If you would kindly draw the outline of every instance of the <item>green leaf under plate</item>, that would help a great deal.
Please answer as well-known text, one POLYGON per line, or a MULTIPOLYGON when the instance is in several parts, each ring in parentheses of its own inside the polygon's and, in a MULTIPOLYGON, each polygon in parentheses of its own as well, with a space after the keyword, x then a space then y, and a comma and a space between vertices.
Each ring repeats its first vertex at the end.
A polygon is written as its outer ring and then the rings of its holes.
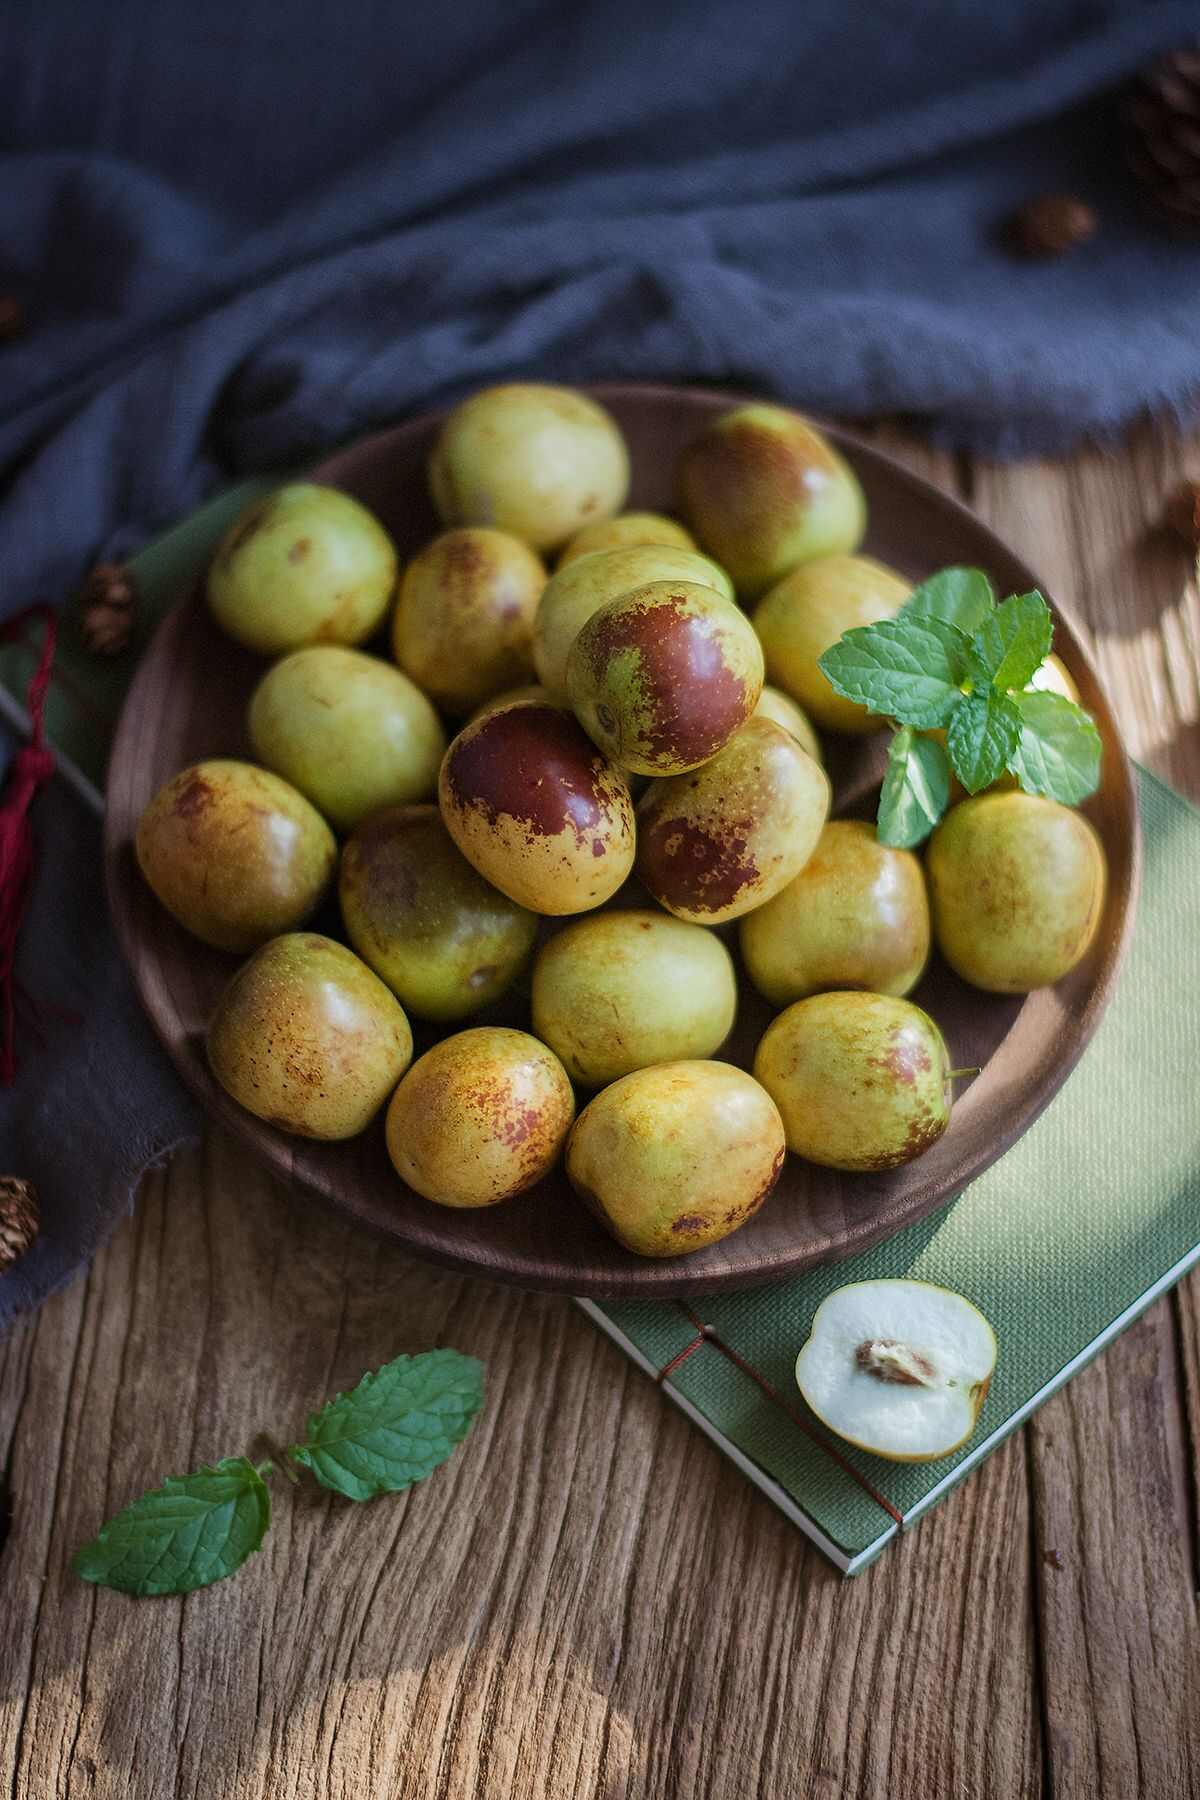
POLYGON ((483 1402, 484 1374, 480 1361, 445 1347, 413 1356, 403 1355, 366 1376, 349 1393, 338 1396, 310 1418, 306 1442, 290 1447, 289 1456, 310 1470, 322 1485, 358 1502, 402 1490, 430 1474, 464 1438, 483 1402))
POLYGON ((228 1458, 186 1476, 169 1478, 158 1488, 148 1491, 103 1526, 96 1538, 78 1551, 73 1560, 74 1571, 85 1580, 136 1595, 160 1595, 190 1592, 231 1575, 262 1543, 270 1521, 270 1498, 261 1474, 246 1458, 228 1458))
POLYGON ((955 626, 934 617, 899 617, 849 631, 819 657, 819 666, 838 693, 865 706, 871 712, 896 718, 899 722, 925 728, 945 726, 962 695, 960 685, 966 673, 969 638, 955 626))
POLYGON ((1029 690, 1015 697, 1020 723, 1019 740, 1007 763, 1023 788, 1073 806, 1091 795, 1099 785, 1102 749, 1101 736, 1089 713, 1064 697, 1049 691, 1029 690))
POLYGON ((1049 608, 1040 593, 1036 591, 1007 598, 986 618, 972 641, 969 658, 971 675, 977 685, 991 685, 1003 692, 1023 689, 1049 653, 1053 636, 1053 623, 1049 608))
POLYGON ((996 599, 990 582, 983 570, 962 566, 952 566, 939 571, 917 586, 901 610, 899 616, 933 616, 958 627, 969 637, 974 635, 993 608, 996 599))
POLYGON ((917 735, 911 727, 905 727, 894 735, 881 792, 877 823, 877 834, 880 842, 891 847, 911 849, 924 840, 945 811, 950 791, 950 767, 945 749, 938 740, 917 735))
POLYGON ((995 781, 1005 770, 1019 740, 1021 726, 1020 715, 1012 699, 994 690, 975 692, 965 697, 953 716, 947 735, 947 747, 952 767, 969 794, 975 794, 995 781))

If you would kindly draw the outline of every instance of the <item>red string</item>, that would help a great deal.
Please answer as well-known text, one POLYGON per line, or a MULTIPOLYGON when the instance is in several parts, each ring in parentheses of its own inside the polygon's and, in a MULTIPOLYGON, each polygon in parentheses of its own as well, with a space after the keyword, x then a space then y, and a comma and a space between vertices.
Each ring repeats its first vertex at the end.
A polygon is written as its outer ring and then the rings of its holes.
POLYGON ((656 1373, 655 1380, 661 1384, 703 1343, 714 1339, 710 1328, 702 1327, 692 1341, 687 1344, 656 1373))
POLYGON ((28 813, 33 801, 54 770, 54 755, 45 745, 44 710, 56 645, 56 620, 48 606, 32 607, 5 627, 3 637, 12 638, 29 618, 42 617, 46 629, 39 660, 27 690, 26 705, 30 720, 30 739, 15 755, 0 806, 0 1083, 11 1086, 15 1073, 14 1037, 15 991, 14 967, 18 934, 27 906, 33 871, 33 843, 28 813))
POLYGON ((696 1336, 660 1369, 655 1379, 661 1383, 703 1343, 710 1342, 736 1367, 750 1378, 786 1415, 806 1437, 827 1455, 899 1525, 903 1527, 903 1515, 804 1415, 786 1401, 774 1386, 755 1368, 719 1337, 712 1326, 704 1324, 685 1303, 677 1302, 681 1310, 696 1329, 696 1336))

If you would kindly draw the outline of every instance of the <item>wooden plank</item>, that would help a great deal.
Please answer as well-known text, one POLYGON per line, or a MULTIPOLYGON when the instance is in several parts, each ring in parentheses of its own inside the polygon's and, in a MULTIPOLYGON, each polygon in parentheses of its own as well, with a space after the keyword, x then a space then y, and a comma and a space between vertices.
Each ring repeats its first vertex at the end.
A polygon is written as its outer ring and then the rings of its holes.
POLYGON ((15 1800, 79 1794, 135 1800, 236 1794, 239 1800, 365 1794, 458 1800, 470 1796, 676 1800, 679 1795, 1007 1796, 1041 1792, 1025 1471, 1013 1445, 877 1568, 847 1584, 568 1302, 495 1288, 418 1265, 307 1199, 280 1191, 222 1136, 148 1182, 137 1212, 82 1283, 8 1338, 0 1367, 0 1445, 11 1445, 17 1510, 2 1568, 15 1626, 0 1636, 0 1762, 15 1800), (410 1494, 359 1508, 275 1481, 276 1520, 265 1551, 228 1584, 183 1600, 138 1603, 79 1584, 66 1567, 73 1546, 152 1479, 301 1427, 306 1409, 400 1349, 446 1340, 484 1356, 490 1374, 488 1411, 452 1463, 410 1494))
MULTIPOLYGON (((1200 1425, 1196 1363, 1198 1286, 1194 1280, 1156 1308, 1036 1418, 1030 1429, 1042 1673, 1048 1765, 1056 1795, 1185 1794, 1200 1769, 1197 1728, 1195 1501, 1200 1425)), ((1090 626, 1097 658, 1131 749, 1168 779, 1200 799, 1200 614, 1194 557, 1158 527, 1163 499, 1196 449, 1147 426, 1121 456, 1090 449, 1067 464, 974 465, 974 502, 983 515, 1016 544, 1090 626)))
POLYGON ((1174 1306, 1182 1380, 1182 1392, 1186 1423, 1186 1441, 1189 1458, 1185 1479, 1186 1497, 1190 1510, 1190 1538, 1192 1585, 1200 1594, 1200 1440, 1200 1272, 1193 1272, 1180 1286, 1174 1297, 1174 1306))
POLYGON ((1030 1428, 1047 1753, 1053 1793, 1075 1800, 1135 1795, 1171 1798, 1192 1792, 1200 1763, 1197 1716, 1196 1608, 1186 1533, 1180 1527, 1173 1441, 1179 1422, 1170 1308, 1158 1305, 1097 1363, 1036 1417, 1030 1428))

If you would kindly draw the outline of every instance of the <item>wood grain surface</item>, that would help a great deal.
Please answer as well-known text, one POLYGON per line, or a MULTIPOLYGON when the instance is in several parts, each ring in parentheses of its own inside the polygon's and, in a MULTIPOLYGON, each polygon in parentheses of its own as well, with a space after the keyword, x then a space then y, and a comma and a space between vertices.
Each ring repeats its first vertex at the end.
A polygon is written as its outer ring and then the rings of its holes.
MULTIPOLYGON (((87 1275, 0 1343, 0 1456, 11 1501, 11 1531, 0 1557, 0 1792, 9 1800, 193 1800, 836 1800, 1013 1800, 1013 1796, 1177 1800, 1200 1794, 1197 1513, 1200 1443, 1200 1277, 1154 1308, 884 1559, 848 1584, 567 1301, 490 1285, 416 1262, 315 1201, 287 1193, 220 1131, 145 1184, 136 1211, 87 1275), (233 1581, 187 1599, 137 1603, 83 1586, 66 1572, 71 1549, 154 1477, 253 1445, 264 1424, 286 1432, 331 1391, 394 1353, 438 1340, 479 1353, 490 1366, 488 1411, 456 1458, 412 1493, 357 1510, 305 1491, 278 1491, 268 1547, 233 1581)), ((1200 801, 1200 603, 1188 554, 1154 530, 1162 494, 1184 467, 1200 473, 1200 447, 1147 430, 1122 450, 1002 469, 938 457, 894 430, 877 434, 886 447, 977 506, 1049 579, 1086 625, 1132 749, 1200 801)))
MULTIPOLYGON (((1098 724, 1104 743, 1104 784, 1083 808, 1105 845, 1110 880, 1103 918, 1089 955, 1057 985, 1022 997, 985 994, 959 979, 936 952, 911 998, 939 1022, 955 1065, 983 1070, 957 1097, 949 1131, 917 1161, 887 1173, 846 1175, 789 1157, 768 1203, 733 1236, 683 1259, 639 1258, 612 1239, 573 1193, 561 1167, 505 1206, 465 1211, 434 1207, 399 1181, 386 1154, 382 1117, 354 1142, 326 1144, 296 1138, 231 1102, 211 1073, 204 1049, 204 1029, 239 960, 201 945, 160 907, 138 871, 132 843, 138 820, 156 790, 182 767, 212 755, 246 754, 244 711, 264 662, 230 643, 213 622, 199 590, 165 619, 137 669, 114 741, 107 790, 105 849, 108 888, 116 930, 149 1017, 184 1079, 211 1113, 234 1130, 284 1179, 299 1180, 424 1256, 461 1270, 575 1295, 681 1295, 764 1282, 864 1249, 947 1202, 997 1158, 1031 1124, 1069 1074, 1103 1015, 1133 926, 1141 860, 1133 783, 1117 723, 1066 606, 1057 605, 1055 645, 1098 724)), ((1035 563, 933 484, 874 446, 843 436, 840 443, 862 481, 870 510, 866 548, 915 580, 952 563, 984 566, 1002 594, 1049 584, 1035 563)), ((370 504, 406 555, 424 543, 433 527, 425 471, 439 419, 429 415, 341 450, 315 472, 370 504)), ((728 405, 728 397, 702 390, 638 385, 595 389, 614 414, 630 447, 634 506, 669 509, 680 452, 728 405)), ((835 813, 873 808, 885 756, 880 737, 825 739, 835 813)), ((747 1069, 773 1011, 752 988, 739 963, 739 1019, 721 1055, 747 1069)), ((528 1029, 528 1001, 516 994, 488 1015, 528 1029)), ((418 1052, 446 1031, 418 1026, 418 1052)), ((737 959, 736 929, 724 932, 737 959)), ((341 931, 333 906, 327 929, 341 931)))

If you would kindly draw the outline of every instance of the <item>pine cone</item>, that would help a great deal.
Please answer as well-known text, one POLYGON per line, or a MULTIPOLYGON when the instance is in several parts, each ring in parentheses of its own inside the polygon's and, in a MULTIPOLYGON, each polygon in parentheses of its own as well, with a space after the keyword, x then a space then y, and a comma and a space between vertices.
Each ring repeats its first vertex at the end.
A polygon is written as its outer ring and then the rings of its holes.
POLYGON ((39 1211, 35 1189, 31 1183, 16 1176, 2 1176, 0 1180, 0 1277, 33 1245, 39 1231, 39 1211))
POLYGON ((92 569, 81 591, 80 600, 82 611, 81 631, 86 647, 98 655, 115 655, 126 647, 132 631, 136 601, 136 589, 127 567, 114 563, 99 563, 92 569))
POLYGON ((1122 105, 1127 161, 1148 205, 1175 230, 1183 234, 1200 234, 1200 39, 1162 56, 1140 73, 1124 96, 1122 105))

